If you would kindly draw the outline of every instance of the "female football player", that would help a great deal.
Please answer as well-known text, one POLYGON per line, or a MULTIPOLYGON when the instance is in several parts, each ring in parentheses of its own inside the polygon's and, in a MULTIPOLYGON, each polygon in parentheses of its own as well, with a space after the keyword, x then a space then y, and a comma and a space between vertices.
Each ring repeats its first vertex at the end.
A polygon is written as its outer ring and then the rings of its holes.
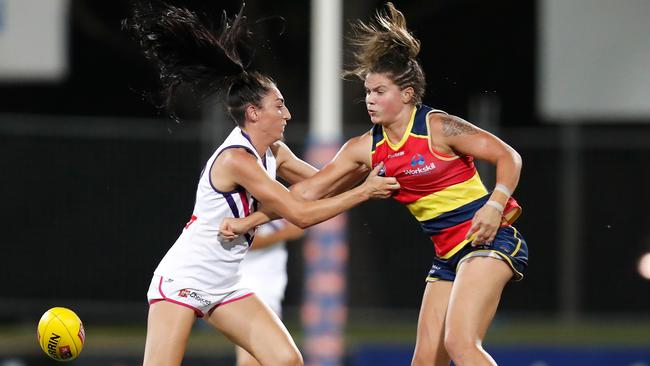
MULTIPOLYGON (((508 281, 521 279, 527 265, 528 248, 520 233, 511 225, 520 214, 521 208, 511 196, 518 183, 522 163, 520 155, 511 147, 495 136, 460 118, 422 104, 425 88, 425 76, 417 58, 421 43, 407 30, 405 17, 389 2, 386 11, 378 13, 373 23, 357 22, 351 39, 356 63, 346 74, 357 76, 364 81, 366 107, 373 126, 369 132, 348 141, 334 159, 313 177, 292 187, 292 192, 307 199, 316 199, 329 193, 331 183, 361 166, 382 167, 382 175, 396 178, 402 188, 392 197, 407 207, 434 244, 435 254, 432 267, 428 274, 420 311, 413 365, 449 365, 452 359, 457 366, 480 366, 497 364, 481 345, 497 309, 503 289, 508 281), (481 181, 473 162, 475 158, 490 162, 496 166, 496 186, 489 193, 481 181)), ((224 235, 233 236, 274 217, 274 212, 265 208, 260 212, 244 220, 225 220, 222 225, 224 235)))
POLYGON ((249 216, 260 203, 301 227, 306 227, 330 218, 370 198, 388 197, 398 186, 395 179, 379 177, 376 169, 363 184, 338 196, 311 202, 303 202, 293 197, 287 189, 275 180, 276 173, 292 184, 315 173, 315 169, 296 157, 281 141, 285 127, 291 116, 280 91, 274 81, 266 75, 248 69, 248 63, 240 56, 245 50, 247 37, 251 34, 241 10, 233 19, 223 17, 220 30, 213 30, 194 13, 186 9, 167 5, 137 10, 128 25, 148 57, 157 62, 166 101, 170 105, 177 89, 183 85, 203 96, 221 90, 228 112, 237 125, 208 160, 199 180, 193 214, 179 237, 155 269, 148 293, 149 309, 144 365, 180 365, 191 329, 197 317, 204 317, 209 323, 250 354, 262 365, 302 365, 302 358, 290 335, 275 313, 241 283, 240 263, 252 243, 254 232, 250 231, 232 241, 220 240, 219 225, 223 218, 249 216))

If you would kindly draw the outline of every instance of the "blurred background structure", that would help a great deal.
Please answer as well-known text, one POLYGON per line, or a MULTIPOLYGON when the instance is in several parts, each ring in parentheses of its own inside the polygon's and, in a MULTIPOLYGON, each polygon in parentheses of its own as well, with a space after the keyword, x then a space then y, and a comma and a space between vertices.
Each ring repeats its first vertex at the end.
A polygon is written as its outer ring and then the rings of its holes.
MULTIPOLYGON (((520 152, 524 161, 522 178, 515 195, 525 210, 517 225, 528 241, 531 261, 524 281, 507 286, 497 319, 486 342, 502 365, 650 365, 650 260, 640 260, 650 249, 650 37, 650 3, 645 0, 549 0, 488 2, 473 0, 394 1, 423 45, 420 57, 429 83, 424 103, 460 116, 496 134, 520 152)), ((3 227, 0 277, 6 285, 0 295, 0 366, 49 364, 35 342, 36 321, 51 306, 72 307, 86 323, 88 346, 75 365, 137 365, 142 354, 147 306, 145 294, 154 267, 175 240, 192 210, 197 179, 205 160, 232 126, 217 106, 200 108, 191 100, 180 100, 181 124, 159 113, 145 95, 156 87, 155 73, 119 23, 130 14, 132 0, 0 0, 0 216, 3 227)), ((348 212, 346 365, 408 365, 425 277, 432 261, 433 247, 406 210, 392 201, 372 201, 348 212)), ((337 101, 310 99, 310 1, 248 1, 246 5, 250 18, 280 15, 286 19, 284 34, 268 28, 269 40, 256 59, 256 67, 276 77, 293 117, 286 131, 287 143, 301 155, 308 145, 310 103, 322 103, 323 114, 337 101)), ((361 82, 344 82, 341 102, 344 139, 370 129, 361 82)), ((300 341, 300 309, 304 292, 302 247, 290 246, 286 323, 300 341)), ((193 336, 187 365, 231 360, 231 348, 223 338, 210 331, 193 336)), ((349 20, 370 18, 383 1, 359 0, 343 2, 344 31, 349 31, 349 20)), ((207 11, 239 9, 239 1, 168 1, 207 11)), ((494 184, 490 167, 480 166, 488 188, 494 184)))

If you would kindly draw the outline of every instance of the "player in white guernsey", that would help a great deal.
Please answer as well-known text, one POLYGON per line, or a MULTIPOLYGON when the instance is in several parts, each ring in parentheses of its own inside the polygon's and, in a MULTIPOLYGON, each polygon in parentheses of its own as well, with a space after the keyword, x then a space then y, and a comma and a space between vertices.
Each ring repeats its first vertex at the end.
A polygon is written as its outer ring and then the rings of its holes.
MULTIPOLYGON (((239 55, 250 35, 242 9, 233 19, 223 18, 220 30, 210 29, 195 13, 183 8, 161 4, 136 10, 132 19, 126 23, 149 58, 158 64, 165 105, 170 106, 178 86, 184 84, 199 95, 210 95, 220 90, 228 111, 237 126, 207 162, 199 180, 194 211, 178 239, 161 261, 154 273, 148 293, 149 311, 144 366, 180 365, 191 329, 197 317, 201 317, 236 344, 246 350, 262 365, 303 365, 302 357, 291 337, 277 315, 241 282, 240 264, 251 243, 254 233, 248 232, 232 241, 220 240, 219 226, 222 219, 248 216, 262 204, 302 228, 324 221, 370 198, 388 198, 399 185, 395 179, 377 176, 381 166, 373 170, 361 185, 331 198, 307 202, 295 198, 288 189, 275 180, 276 173, 289 183, 293 184, 314 175, 316 170, 293 154, 282 141, 284 129, 291 116, 274 81, 267 76, 247 69, 249 62, 243 61, 239 55)), ((350 186, 358 177, 351 175, 334 184, 335 192, 350 186)))
POLYGON ((228 191, 222 191, 213 185, 210 171, 218 157, 229 149, 242 149, 254 156, 262 169, 274 180, 276 175, 276 161, 271 149, 267 149, 263 158, 258 154, 246 133, 237 126, 208 160, 199 181, 196 196, 196 201, 193 213, 183 232, 161 261, 154 272, 154 277, 148 293, 149 302, 154 303, 161 300, 171 301, 194 310, 197 316, 203 316, 214 307, 253 294, 250 290, 242 287, 241 281, 240 263, 251 245, 254 232, 243 235, 232 241, 216 241, 219 237, 219 224, 224 217, 245 217, 255 210, 255 201, 248 192, 241 187, 228 191))
MULTIPOLYGON (((304 231, 298 227, 284 220, 275 220, 258 227, 252 246, 241 264, 244 284, 254 290, 255 294, 261 298, 277 315, 281 317, 282 311, 282 304, 288 280, 286 270, 288 254, 285 241, 297 239, 303 235, 304 231)), ((253 357, 240 347, 236 347, 237 366, 254 366, 259 365, 253 357)))

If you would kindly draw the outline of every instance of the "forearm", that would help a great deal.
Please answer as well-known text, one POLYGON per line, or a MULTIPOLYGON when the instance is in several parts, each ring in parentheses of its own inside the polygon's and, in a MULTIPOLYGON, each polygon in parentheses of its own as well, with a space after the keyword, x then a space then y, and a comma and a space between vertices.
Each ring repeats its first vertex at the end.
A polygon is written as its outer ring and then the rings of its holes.
POLYGON ((291 194, 298 200, 303 201, 313 201, 334 196, 347 190, 355 186, 360 181, 356 179, 345 179, 345 178, 326 186, 317 186, 308 182, 303 183, 303 182, 297 184, 290 187, 291 194))
POLYGON ((510 149, 509 154, 506 154, 498 159, 496 163, 496 183, 495 188, 490 198, 490 200, 505 206, 507 201, 515 190, 518 184, 522 165, 522 161, 520 155, 514 150, 510 149))
POLYGON ((322 169, 316 176, 291 186, 290 190, 293 196, 302 201, 312 201, 320 199, 324 197, 331 197, 348 190, 354 187, 368 175, 369 168, 364 165, 359 165, 356 167, 352 163, 350 167, 340 168, 336 168, 331 164, 322 169))
POLYGON ((289 187, 290 192, 297 200, 304 201, 314 201, 320 199, 329 195, 329 185, 321 184, 313 179, 310 179, 300 182, 289 187))
POLYGON ((351 189, 358 185, 368 174, 370 170, 366 165, 360 165, 357 169, 347 174, 332 185, 324 197, 330 197, 351 189))
MULTIPOLYGON (((295 225, 303 229, 321 222, 333 217, 369 199, 370 197, 361 186, 360 186, 336 196, 319 200, 309 201, 297 200, 293 206, 289 208, 285 208, 285 214, 276 213, 278 210, 274 211, 270 206, 283 205, 279 202, 268 205, 262 205, 259 210, 245 218, 241 219, 246 228, 252 228, 278 218, 283 217, 295 225)), ((299 194, 292 192, 294 197, 299 194)))
POLYGON ((312 201, 326 197, 330 197, 347 190, 358 184, 361 179, 367 176, 370 170, 369 167, 371 165, 369 152, 371 147, 372 138, 368 133, 359 137, 351 139, 344 144, 332 161, 325 165, 316 175, 297 184, 291 187, 292 196, 304 201, 312 201))
POLYGON ((311 201, 305 202, 299 206, 297 210, 293 211, 291 217, 285 217, 291 222, 299 227, 304 228, 314 225, 331 218, 369 199, 370 197, 361 186, 360 186, 336 196, 315 201, 311 201))
POLYGON ((247 231, 253 228, 264 224, 281 217, 279 216, 269 209, 262 205, 259 210, 254 212, 250 215, 240 219, 242 224, 248 229, 244 231, 247 231))

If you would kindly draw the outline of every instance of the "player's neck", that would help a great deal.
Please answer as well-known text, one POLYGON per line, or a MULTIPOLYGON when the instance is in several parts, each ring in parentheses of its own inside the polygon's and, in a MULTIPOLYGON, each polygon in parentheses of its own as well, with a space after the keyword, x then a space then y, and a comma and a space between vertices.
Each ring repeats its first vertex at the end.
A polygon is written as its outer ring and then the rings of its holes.
POLYGON ((402 109, 393 121, 392 121, 382 126, 384 130, 391 143, 395 144, 400 142, 405 134, 409 124, 413 110, 414 106, 409 106, 402 109))
POLYGON ((273 139, 260 132, 253 129, 246 129, 242 128, 242 130, 245 134, 255 149, 259 156, 263 157, 265 155, 266 151, 271 144, 275 142, 273 139))

